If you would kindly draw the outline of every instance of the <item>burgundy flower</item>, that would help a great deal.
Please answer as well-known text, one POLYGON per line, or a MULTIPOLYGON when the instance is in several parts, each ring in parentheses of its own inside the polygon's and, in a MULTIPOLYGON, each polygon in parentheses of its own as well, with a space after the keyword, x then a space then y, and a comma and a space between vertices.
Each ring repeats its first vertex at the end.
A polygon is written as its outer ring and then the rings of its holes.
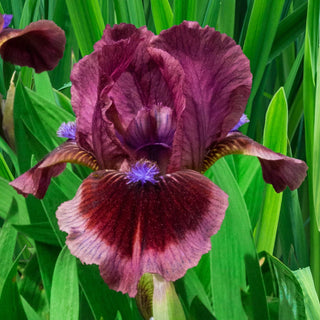
POLYGON ((12 15, 0 15, 0 54, 3 59, 4 60, 17 65, 24 66, 28 66, 34 68, 37 73, 47 70, 51 70, 56 66, 63 55, 66 40, 65 38, 64 31, 57 26, 54 22, 45 20, 34 22, 21 30, 8 28, 12 18, 12 15))
POLYGON ((251 87, 251 75, 248 60, 232 39, 208 27, 204 28, 193 22, 185 22, 155 36, 144 27, 137 29, 131 25, 123 24, 106 28, 103 37, 95 46, 95 51, 78 62, 72 72, 72 103, 76 116, 76 124, 64 123, 58 132, 59 136, 68 137, 68 141, 53 151, 36 166, 12 182, 12 186, 25 196, 30 193, 40 198, 44 196, 51 179, 63 170, 66 162, 80 163, 95 170, 83 182, 73 200, 64 203, 58 208, 57 215, 60 228, 68 233, 67 244, 71 252, 85 263, 99 264, 102 277, 111 288, 136 295, 138 281, 143 273, 156 273, 171 281, 183 276, 187 269, 196 265, 202 255, 210 250, 210 237, 220 229, 228 203, 226 194, 201 174, 218 159, 227 154, 238 153, 257 156, 261 162, 264 179, 273 185, 278 193, 288 186, 292 189, 298 188, 305 176, 307 167, 304 162, 275 153, 236 131, 238 127, 247 121, 243 114, 251 87))

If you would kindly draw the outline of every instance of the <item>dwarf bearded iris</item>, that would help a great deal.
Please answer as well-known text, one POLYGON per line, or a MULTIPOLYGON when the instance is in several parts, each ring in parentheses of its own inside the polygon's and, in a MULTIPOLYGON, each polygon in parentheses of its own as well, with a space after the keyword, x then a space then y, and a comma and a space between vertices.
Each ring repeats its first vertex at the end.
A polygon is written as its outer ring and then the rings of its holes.
POLYGON ((60 228, 68 233, 67 244, 71 252, 86 264, 99 264, 102 277, 111 288, 125 292, 132 296, 136 294, 138 281, 143 273, 157 273, 170 282, 183 276, 187 269, 196 265, 202 255, 210 250, 210 237, 220 229, 228 204, 227 195, 208 179, 201 174, 222 156, 235 153, 257 156, 261 163, 265 181, 272 184, 278 193, 288 186, 292 189, 297 188, 305 178, 307 167, 304 162, 271 151, 238 132, 237 127, 247 121, 243 114, 250 92, 252 79, 248 60, 233 40, 209 27, 201 28, 196 22, 184 22, 156 36, 144 27, 137 29, 132 25, 122 24, 111 27, 107 26, 101 40, 95 44, 94 52, 80 60, 74 67, 72 73, 72 103, 76 118, 76 124, 63 124, 58 134, 69 139, 34 167, 12 182, 12 186, 25 196, 30 193, 40 198, 44 196, 51 178, 63 172, 66 161, 81 164, 95 170, 82 183, 73 199, 62 204, 56 212, 60 228))

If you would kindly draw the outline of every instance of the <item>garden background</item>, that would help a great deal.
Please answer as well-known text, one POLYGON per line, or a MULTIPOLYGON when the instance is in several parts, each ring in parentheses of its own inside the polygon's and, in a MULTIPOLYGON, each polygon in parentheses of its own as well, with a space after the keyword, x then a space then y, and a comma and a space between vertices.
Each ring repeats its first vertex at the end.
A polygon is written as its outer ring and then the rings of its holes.
MULTIPOLYGON (((67 41, 63 59, 53 71, 36 74, 31 68, 14 66, 0 60, 0 90, 2 101, 0 152, 0 319, 38 320, 43 319, 141 319, 135 300, 109 289, 100 276, 97 266, 82 265, 65 247, 65 234, 59 230, 55 216, 56 209, 63 202, 73 197, 82 180, 91 171, 75 165, 68 165, 67 170, 54 180, 43 200, 18 195, 8 182, 27 170, 64 140, 56 136, 56 132, 62 122, 73 121, 74 117, 70 102, 70 74, 73 64, 93 50, 93 44, 101 38, 105 25, 124 22, 147 27, 156 34, 184 20, 198 21, 201 26, 208 25, 231 37, 239 44, 250 61, 253 83, 251 95, 245 113, 251 121, 240 130, 255 140, 274 150, 306 161, 309 168, 307 178, 299 189, 278 194, 263 181, 259 162, 255 157, 229 156, 221 159, 205 173, 210 178, 229 195, 229 206, 221 230, 212 239, 212 250, 202 258, 199 264, 174 284, 187 319, 260 319, 320 319, 320 307, 318 297, 320 290, 320 61, 319 49, 320 5, 318 0, 114 0, 1 0, 0 13, 13 14, 12 28, 23 28, 33 21, 44 19, 52 20, 65 31, 67 41)), ((178 319, 173 306, 169 307, 159 319, 178 319)))

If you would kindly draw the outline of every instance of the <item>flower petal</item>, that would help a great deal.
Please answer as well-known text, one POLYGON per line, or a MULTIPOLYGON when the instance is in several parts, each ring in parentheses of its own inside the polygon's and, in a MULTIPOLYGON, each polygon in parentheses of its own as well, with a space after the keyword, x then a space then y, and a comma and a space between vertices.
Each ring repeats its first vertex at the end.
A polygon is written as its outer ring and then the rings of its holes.
POLYGON ((179 62, 165 51, 153 48, 148 48, 146 43, 144 47, 141 45, 136 52, 135 57, 126 71, 123 72, 110 91, 109 96, 114 103, 118 111, 124 127, 127 128, 139 111, 144 108, 149 109, 155 106, 160 106, 167 107, 173 110, 176 118, 179 118, 185 107, 185 99, 182 88, 184 77, 184 72, 179 62))
POLYGON ((0 33, 0 53, 3 59, 17 65, 33 67, 37 73, 47 70, 51 70, 56 66, 63 55, 66 40, 65 38, 64 31, 51 21, 41 20, 32 23, 22 30, 7 28, 0 33))
POLYGON ((129 39, 133 36, 138 32, 140 38, 148 42, 155 35, 144 26, 140 28, 136 28, 133 24, 119 23, 121 24, 115 24, 112 28, 109 24, 106 27, 103 34, 102 39, 95 43, 94 48, 96 50, 100 50, 106 45, 115 44, 113 43, 120 42, 123 40, 129 39))
POLYGON ((29 194, 32 194, 38 198, 43 198, 49 186, 52 177, 54 177, 62 173, 66 166, 66 162, 71 162, 87 166, 94 170, 98 169, 96 161, 93 156, 78 147, 74 141, 68 141, 63 144, 54 150, 35 166, 14 180, 10 183, 17 191, 25 197, 29 194))
POLYGON ((209 27, 201 28, 198 23, 185 21, 181 24, 164 31, 153 41, 152 45, 166 51, 180 62, 185 74, 185 83, 184 92, 186 96, 186 108, 182 116, 184 131, 183 141, 175 144, 174 153, 178 153, 179 157, 173 155, 175 159, 180 159, 180 163, 172 164, 171 172, 184 167, 199 170, 207 148, 217 139, 223 137, 236 125, 244 111, 250 93, 252 77, 250 71, 249 61, 245 56, 238 45, 229 37, 216 31, 209 27))
POLYGON ((141 109, 129 125, 124 137, 126 144, 136 151, 135 152, 138 158, 142 158, 157 162, 160 168, 162 173, 165 173, 171 152, 172 145, 176 127, 176 121, 173 112, 173 110, 167 107, 155 106, 149 109, 145 108, 141 109))
POLYGON ((211 146, 203 163, 202 171, 204 171, 210 167, 213 163, 225 155, 234 154, 241 154, 254 156, 258 157, 261 164, 264 180, 268 183, 272 184, 276 192, 282 192, 287 186, 292 190, 298 188, 306 177, 307 166, 305 162, 300 160, 288 157, 279 153, 276 153, 269 149, 263 146, 241 133, 234 132, 229 134, 226 138, 222 139, 211 146))
POLYGON ((157 182, 131 183, 126 174, 113 171, 97 171, 84 180, 73 200, 64 203, 58 208, 57 215, 60 228, 68 233, 67 244, 72 254, 80 258, 82 262, 89 264, 99 264, 102 277, 111 288, 135 296, 137 292, 137 284, 143 273, 156 273, 162 275, 166 280, 173 281, 183 276, 187 269, 196 265, 202 255, 210 250, 210 236, 214 234, 219 230, 228 204, 227 195, 207 178, 196 172, 189 170, 185 170, 170 175, 160 176, 157 182))
POLYGON ((77 119, 77 142, 84 148, 94 153, 101 167, 108 168, 117 168, 117 162, 116 158, 126 157, 126 152, 122 147, 117 137, 112 123, 105 114, 112 105, 112 101, 108 98, 108 93, 117 79, 125 70, 133 59, 136 50, 142 40, 142 35, 138 28, 135 31, 130 38, 102 46, 102 42, 96 47, 96 51, 80 60, 74 67, 71 76, 72 86, 71 90, 72 96, 72 103, 77 119))
POLYGON ((40 168, 41 162, 38 163, 38 164, 11 182, 10 181, 10 185, 15 188, 18 193, 26 197, 30 194, 32 194, 39 199, 43 198, 48 188, 51 181, 51 178, 57 176, 62 173, 66 166, 65 162, 54 165, 50 167, 40 168))
POLYGON ((103 112, 105 112, 106 108, 100 107, 97 105, 93 118, 92 125, 93 123, 93 136, 92 134, 94 153, 98 163, 99 167, 105 169, 119 169, 124 161, 131 159, 133 157, 128 149, 123 146, 116 135, 115 129, 113 124, 111 121, 104 117, 103 112))

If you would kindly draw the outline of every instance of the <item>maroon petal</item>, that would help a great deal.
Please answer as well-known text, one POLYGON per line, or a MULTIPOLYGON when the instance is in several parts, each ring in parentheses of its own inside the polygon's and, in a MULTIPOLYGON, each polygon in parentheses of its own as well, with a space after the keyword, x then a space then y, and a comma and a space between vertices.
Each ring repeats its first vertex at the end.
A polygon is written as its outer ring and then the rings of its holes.
POLYGON ((77 129, 76 133, 77 143, 87 150, 93 151, 92 134, 92 121, 93 115, 97 101, 98 94, 99 76, 98 53, 95 52, 81 59, 78 63, 74 64, 70 78, 72 82, 71 93, 71 103, 77 119, 76 124, 77 129))
POLYGON ((148 159, 157 163, 163 175, 166 171, 171 153, 171 149, 176 128, 177 122, 173 114, 173 110, 167 107, 153 106, 151 109, 144 108, 140 110, 135 118, 130 123, 124 137, 126 144, 136 151, 137 158, 144 159, 148 159))
POLYGON ((71 77, 72 84, 72 103, 77 119, 77 142, 84 148, 94 153, 101 167, 110 168, 117 168, 114 159, 126 154, 120 146, 120 143, 116 137, 112 122, 104 115, 112 105, 112 101, 108 98, 108 93, 117 79, 128 66, 133 58, 137 47, 142 40, 139 30, 137 28, 136 31, 130 38, 110 44, 106 44, 102 47, 97 45, 98 50, 87 56, 81 60, 74 66, 71 77))
POLYGON ((93 126, 93 137, 92 135, 93 143, 94 153, 100 167, 106 169, 119 169, 123 163, 125 161, 133 158, 130 151, 122 144, 116 135, 114 125, 111 121, 104 117, 103 113, 107 108, 100 107, 97 105, 93 118, 92 124, 93 126))
POLYGON ((136 52, 134 59, 126 70, 114 84, 108 95, 115 105, 118 111, 124 127, 127 128, 140 110, 144 108, 150 109, 155 106, 160 106, 167 107, 173 110, 176 117, 179 118, 185 107, 185 98, 183 92, 184 71, 178 61, 163 50, 152 48, 148 48, 146 46, 140 46, 136 52))
POLYGON ((254 156, 258 157, 261 164, 264 180, 268 183, 272 184, 276 192, 282 192, 287 186, 292 190, 298 188, 306 177, 307 166, 305 162, 303 161, 285 156, 279 153, 276 153, 240 133, 235 132, 229 134, 226 138, 222 139, 211 146, 203 163, 202 171, 204 171, 220 158, 226 155, 233 154, 241 154, 254 156))
POLYGON ((180 25, 161 32, 159 36, 151 44, 166 51, 180 62, 183 68, 186 80, 184 90, 186 97, 186 109, 182 116, 184 130, 183 141, 175 143, 174 153, 179 153, 172 156, 181 162, 172 164, 171 172, 181 167, 186 167, 199 170, 207 148, 217 139, 223 137, 236 125, 244 111, 251 88, 251 77, 249 61, 242 52, 240 47, 229 37, 216 31, 209 27, 201 28, 198 23, 185 21, 180 25))
POLYGON ((54 150, 35 166, 20 176, 10 183, 17 191, 19 193, 26 197, 28 194, 32 194, 38 198, 43 198, 49 186, 52 177, 59 175, 66 168, 66 162, 71 162, 87 166, 94 170, 98 169, 96 161, 92 155, 79 148, 73 141, 68 141, 63 144, 54 150))
POLYGON ((68 233, 67 244, 72 254, 80 258, 82 262, 89 264, 99 264, 102 277, 111 288, 135 296, 137 292, 137 284, 143 273, 156 273, 162 275, 167 281, 173 281, 183 276, 187 269, 196 265, 202 255, 210 250, 210 236, 218 231, 223 220, 228 203, 226 194, 205 177, 198 173, 190 170, 186 170, 159 177, 156 183, 147 182, 143 184, 130 182, 127 174, 114 171, 97 171, 84 180, 73 200, 64 203, 58 208, 57 215, 60 228, 68 233))
POLYGON ((51 70, 56 66, 63 55, 66 40, 65 38, 64 31, 61 29, 52 21, 41 20, 32 23, 22 30, 7 28, 0 33, 0 53, 3 59, 17 65, 33 67, 37 73, 47 70, 51 70))
POLYGON ((102 49, 105 45, 113 44, 117 42, 121 42, 123 40, 129 39, 134 36, 138 33, 140 38, 148 42, 155 35, 144 26, 137 29, 133 24, 119 23, 121 24, 116 24, 112 27, 108 24, 105 29, 101 40, 99 40, 94 46, 94 50, 98 50, 102 49))

